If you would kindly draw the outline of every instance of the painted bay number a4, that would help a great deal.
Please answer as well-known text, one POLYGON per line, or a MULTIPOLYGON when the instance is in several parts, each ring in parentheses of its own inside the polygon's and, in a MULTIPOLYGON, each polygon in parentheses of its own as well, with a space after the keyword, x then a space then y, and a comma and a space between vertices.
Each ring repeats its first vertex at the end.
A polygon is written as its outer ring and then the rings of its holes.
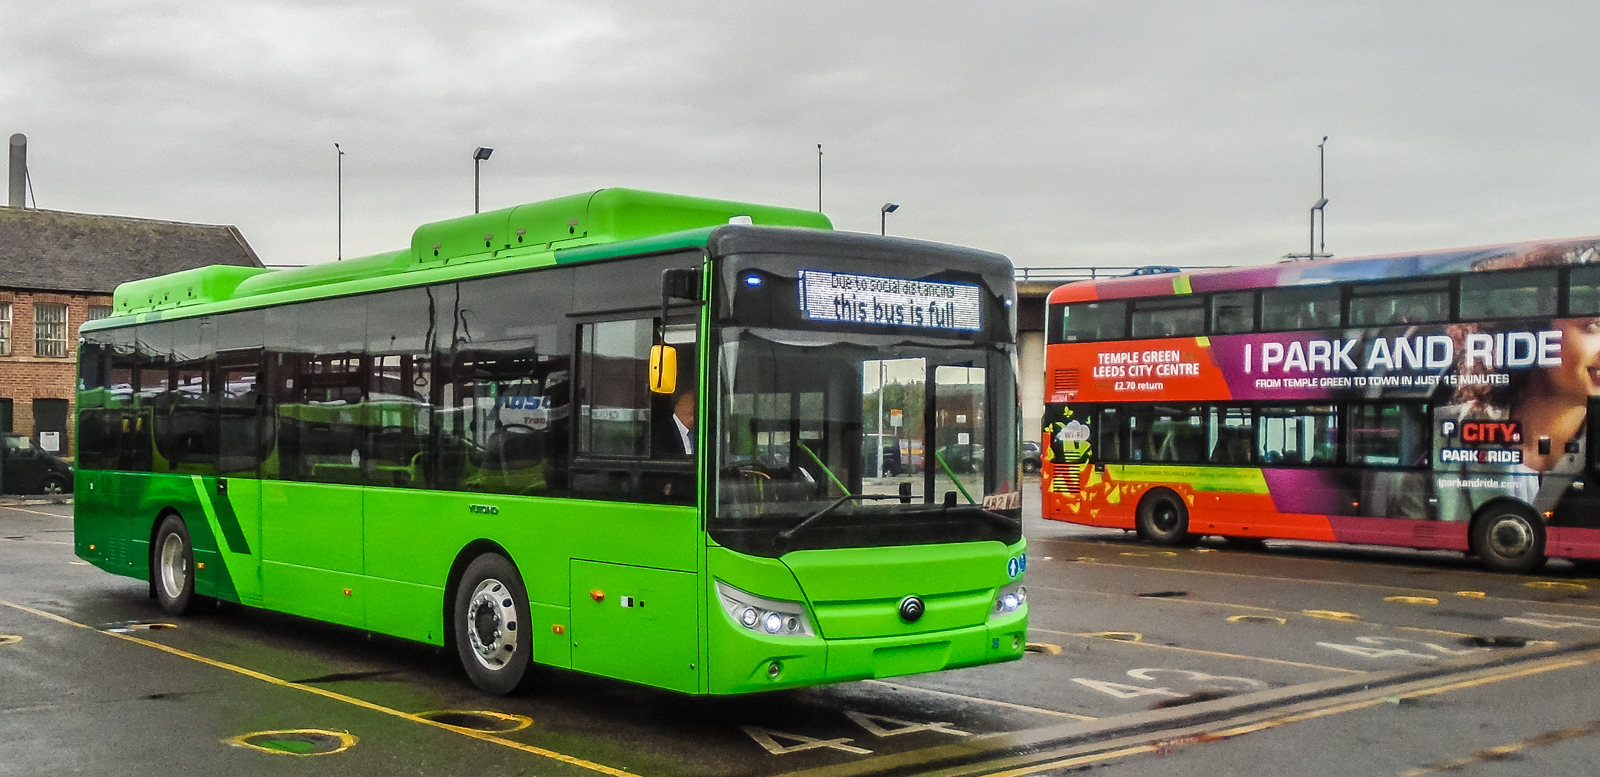
MULTIPOLYGON (((763 727, 746 725, 740 728, 771 755, 781 755, 817 749, 830 749, 857 755, 872 754, 871 750, 851 745, 854 739, 846 737, 823 739, 778 731, 763 727)), ((845 715, 853 722, 878 739, 921 732, 928 732, 960 737, 970 736, 969 732, 954 729, 949 722, 919 723, 895 718, 852 711, 844 711, 845 715)))

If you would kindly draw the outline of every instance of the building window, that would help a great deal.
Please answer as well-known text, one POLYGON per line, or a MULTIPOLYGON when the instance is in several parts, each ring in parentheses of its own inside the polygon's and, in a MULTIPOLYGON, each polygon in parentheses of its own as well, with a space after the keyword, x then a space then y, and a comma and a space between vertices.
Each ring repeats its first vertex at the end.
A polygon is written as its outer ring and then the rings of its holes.
POLYGON ((91 321, 105 319, 110 317, 112 310, 112 306, 102 305, 90 305, 88 308, 87 320, 91 321))
POLYGON ((11 302, 0 302, 0 356, 11 356, 12 306, 11 302))
POLYGON ((35 320, 36 355, 48 357, 65 357, 67 353, 67 306, 63 304, 47 303, 34 304, 35 320))

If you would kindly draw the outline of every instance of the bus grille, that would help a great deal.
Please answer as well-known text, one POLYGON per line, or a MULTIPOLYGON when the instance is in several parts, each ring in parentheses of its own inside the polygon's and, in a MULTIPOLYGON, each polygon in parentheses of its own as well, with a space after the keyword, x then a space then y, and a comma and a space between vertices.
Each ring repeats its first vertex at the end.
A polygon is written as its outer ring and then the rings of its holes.
POLYGON ((1052 377, 1051 388, 1054 401, 1068 401, 1075 399, 1080 387, 1080 370, 1076 368, 1064 368, 1055 370, 1052 377))
POLYGON ((1080 469, 1074 466, 1069 468, 1066 472, 1056 474, 1050 479, 1049 490, 1053 493, 1080 494, 1080 469))

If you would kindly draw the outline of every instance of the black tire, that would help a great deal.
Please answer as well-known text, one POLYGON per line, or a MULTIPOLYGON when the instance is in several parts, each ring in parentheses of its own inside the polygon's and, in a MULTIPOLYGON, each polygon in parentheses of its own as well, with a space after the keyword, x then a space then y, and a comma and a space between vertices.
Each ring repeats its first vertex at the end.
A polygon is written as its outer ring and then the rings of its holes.
POLYGON ((1188 533, 1188 513, 1182 499, 1175 493, 1166 489, 1156 489, 1146 494, 1139 504, 1136 516, 1136 529, 1140 538, 1150 543, 1162 546, 1178 546, 1193 542, 1196 538, 1188 533))
POLYGON ((1545 563, 1545 548, 1546 534, 1543 521, 1530 511, 1519 506, 1505 504, 1491 506, 1473 524, 1470 540, 1472 549, 1489 569, 1500 572, 1521 573, 1532 571, 1545 563))
POLYGON ((155 535, 151 550, 151 582, 162 609, 172 616, 186 615, 194 610, 197 598, 194 593, 194 570, 193 547, 185 522, 177 515, 170 515, 163 519, 155 535))
POLYGON ((1040 463, 1032 460, 1024 460, 1022 464, 1023 472, 1026 474, 1032 474, 1038 472, 1040 468, 1040 463))
POLYGON ((507 559, 497 554, 485 554, 473 560, 466 569, 457 588, 451 613, 452 628, 458 655, 468 676, 477 687, 490 694, 508 695, 525 691, 530 684, 532 651, 531 611, 523 582, 515 566, 507 559))
POLYGON ((65 479, 58 475, 49 475, 42 480, 40 486, 40 493, 46 495, 61 495, 67 492, 67 483, 65 479))

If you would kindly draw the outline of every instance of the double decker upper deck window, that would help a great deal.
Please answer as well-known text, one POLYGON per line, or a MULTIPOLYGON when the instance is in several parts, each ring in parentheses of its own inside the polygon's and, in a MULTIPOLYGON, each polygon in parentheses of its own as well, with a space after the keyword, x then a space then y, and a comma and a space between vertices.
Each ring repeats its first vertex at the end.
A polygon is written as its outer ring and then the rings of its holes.
POLYGON ((1087 342, 1120 339, 1127 335, 1127 303, 1122 301, 1104 301, 1069 304, 1061 307, 1061 342, 1087 342))
POLYGON ((1136 338, 1157 338, 1202 335, 1205 330, 1206 311, 1202 299, 1178 298, 1135 301, 1131 320, 1131 337, 1136 338))
POLYGON ((1519 317, 1548 317, 1556 314, 1558 291, 1558 271, 1554 269, 1467 274, 1461 277, 1459 307, 1461 320, 1519 317))
POLYGON ((1448 321, 1450 317, 1449 282, 1441 279, 1409 283, 1387 284, 1361 284, 1353 287, 1349 311, 1350 326, 1388 326, 1448 321))
POLYGON ((1340 288, 1336 286, 1306 286, 1263 290, 1261 302, 1262 331, 1278 331, 1338 328, 1342 323, 1340 304, 1340 288))

